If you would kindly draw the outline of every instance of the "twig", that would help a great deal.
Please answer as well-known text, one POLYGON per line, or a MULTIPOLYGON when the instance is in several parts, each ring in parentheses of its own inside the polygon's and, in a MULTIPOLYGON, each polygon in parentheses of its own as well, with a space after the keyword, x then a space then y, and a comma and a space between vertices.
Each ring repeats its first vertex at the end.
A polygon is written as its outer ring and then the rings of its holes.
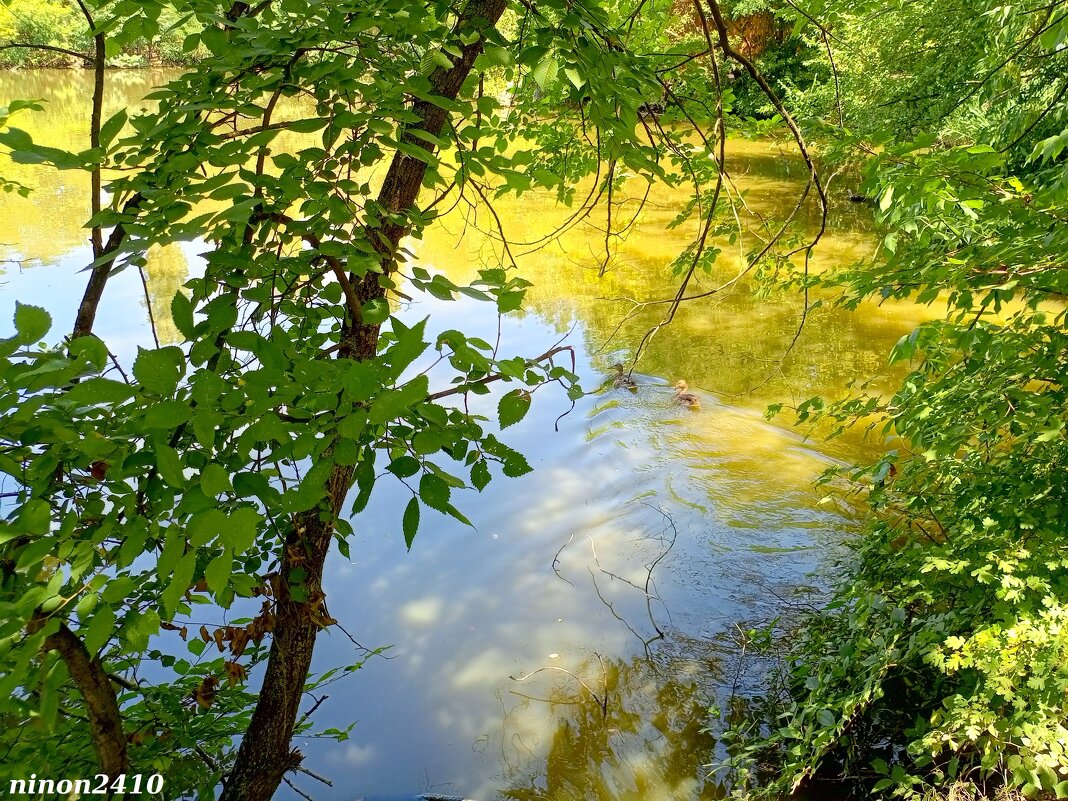
POLYGON ((544 666, 522 676, 509 676, 510 679, 521 682, 526 680, 543 671, 555 670, 567 674, 573 678, 584 688, 588 691, 595 700, 601 705, 604 710, 607 706, 607 694, 603 699, 595 692, 578 676, 574 673, 564 668, 555 666, 544 666))
POLYGON ((37 49, 61 53, 67 55, 78 58, 85 61, 90 61, 91 57, 87 54, 71 50, 61 47, 36 43, 16 43, 12 42, 0 46, 0 50, 12 49, 14 48, 37 49))
POLYGON ((295 792, 302 797, 308 801, 315 801, 315 799, 302 790, 292 783, 292 781, 287 777, 283 777, 283 781, 295 792))
MULTIPOLYGON (((448 390, 444 390, 428 395, 425 401, 431 401, 450 396, 468 393, 472 387, 484 385, 507 378, 502 374, 494 374, 458 386, 448 390)), ((536 363, 550 359, 556 354, 567 351, 573 353, 572 345, 553 348, 541 355, 528 360, 528 363, 536 363)))
MULTIPOLYGON (((318 251, 317 257, 322 259, 330 268, 343 291, 353 324, 362 325, 362 306, 348 277, 341 262, 336 258, 320 251, 322 243, 319 237, 312 231, 301 233, 294 233, 318 251)), ((272 213, 263 213, 262 217, 288 226, 295 226, 297 221, 285 214, 274 212, 272 213)))
POLYGON ((318 708, 323 703, 330 697, 328 695, 324 695, 315 699, 315 701, 311 708, 298 720, 294 727, 295 730, 299 728, 318 708))
POLYGON ((139 276, 142 284, 150 328, 154 343, 156 348, 160 349, 160 342, 157 331, 147 279, 144 268, 140 263, 137 266, 139 276))
POLYGON ((334 783, 328 779, 303 766, 298 766, 295 770, 313 778, 328 786, 333 787, 334 783))
POLYGON ((572 582, 561 575, 557 567, 560 555, 563 551, 573 540, 574 536, 574 532, 572 532, 567 541, 557 551, 552 562, 552 568, 557 577, 564 581, 573 587, 575 586, 572 582))

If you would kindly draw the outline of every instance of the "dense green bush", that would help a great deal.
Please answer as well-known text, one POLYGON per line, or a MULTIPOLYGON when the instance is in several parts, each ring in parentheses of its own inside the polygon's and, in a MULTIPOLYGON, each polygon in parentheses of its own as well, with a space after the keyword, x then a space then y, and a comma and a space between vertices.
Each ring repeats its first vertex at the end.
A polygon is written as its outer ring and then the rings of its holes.
MULTIPOLYGON (((86 49, 86 24, 73 4, 51 0, 13 0, 0 6, 0 44, 5 45, 12 43, 35 43, 81 51, 86 49)), ((23 48, 0 49, 0 67, 40 67, 73 65, 77 61, 70 56, 52 51, 23 48)))
MULTIPOLYGON (((92 39, 86 21, 74 3, 51 0, 12 0, 0 5, 0 46, 15 44, 45 45, 77 53, 90 54, 92 47, 92 39)), ((109 67, 174 66, 192 64, 207 53, 202 46, 184 50, 185 38, 200 29, 187 15, 180 15, 173 7, 160 10, 154 9, 158 17, 145 28, 145 33, 109 56, 109 67)), ((8 47, 0 50, 0 68, 80 67, 85 62, 71 54, 44 49, 23 47, 8 47)))
MULTIPOLYGON (((819 776, 845 776, 878 793, 908 796, 966 782, 985 792, 1011 787, 1028 794, 1068 795, 1068 564, 1064 547, 1068 539, 1068 322, 1063 301, 1068 295, 1068 122, 1066 52, 1068 9, 1063 1, 1036 10, 981 3, 901 3, 894 14, 878 14, 880 4, 853 2, 818 9, 847 46, 837 52, 846 124, 856 131, 833 130, 839 152, 866 158, 866 193, 875 198, 885 235, 878 259, 824 279, 844 290, 843 303, 857 308, 861 299, 907 298, 946 307, 945 316, 921 326, 897 344, 890 360, 910 365, 910 373, 892 398, 858 393, 833 404, 815 398, 797 408, 801 421, 820 418, 842 427, 864 424, 885 437, 887 453, 877 464, 853 470, 848 477, 869 489, 876 522, 862 539, 829 607, 806 620, 791 651, 775 716, 766 729, 734 730, 736 766, 758 794, 774 796, 819 776), (782 768, 771 782, 758 781, 757 768, 770 760, 782 768), (921 84, 932 97, 911 96, 921 84)), ((833 118, 833 86, 824 85, 805 99, 833 118)))

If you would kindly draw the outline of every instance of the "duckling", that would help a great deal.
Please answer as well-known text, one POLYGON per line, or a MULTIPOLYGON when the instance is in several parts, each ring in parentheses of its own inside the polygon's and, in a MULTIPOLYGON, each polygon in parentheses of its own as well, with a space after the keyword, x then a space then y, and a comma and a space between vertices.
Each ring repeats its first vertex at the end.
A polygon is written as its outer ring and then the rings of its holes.
POLYGON ((611 366, 615 370, 615 374, 612 378, 613 387, 626 389, 636 393, 638 385, 632 378, 630 374, 625 371, 624 365, 618 363, 611 366))
POLYGON ((679 380, 675 385, 675 400, 681 404, 695 410, 700 408, 700 401, 698 397, 692 393, 688 392, 688 383, 684 380, 679 380))

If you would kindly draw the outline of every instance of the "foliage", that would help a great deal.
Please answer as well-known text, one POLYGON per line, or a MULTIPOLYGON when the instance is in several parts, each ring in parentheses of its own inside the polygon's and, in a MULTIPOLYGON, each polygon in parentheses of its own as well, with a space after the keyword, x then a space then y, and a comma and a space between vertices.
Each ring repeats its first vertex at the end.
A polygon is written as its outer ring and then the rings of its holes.
POLYGON ((222 8, 207 0, 136 3, 102 0, 88 4, 96 79, 89 146, 77 153, 44 146, 10 123, 33 105, 16 101, 5 111, 0 141, 16 162, 90 173, 92 264, 72 335, 53 330, 48 309, 19 305, 12 335, 0 342, 0 469, 3 473, 0 709, 8 724, 0 734, 5 779, 32 763, 41 776, 161 771, 169 797, 214 795, 221 781, 223 799, 267 799, 301 760, 289 741, 307 722, 299 713, 304 699, 333 674, 307 678, 318 632, 333 625, 321 584, 324 563, 334 549, 346 557, 352 524, 382 481, 401 481, 411 496, 395 523, 411 548, 425 514, 445 514, 463 522, 463 492, 531 469, 496 433, 524 417, 536 388, 557 382, 573 400, 581 393, 561 348, 521 357, 456 329, 431 335, 427 320, 405 321, 394 313, 396 299, 424 293, 447 302, 463 294, 508 315, 520 308, 527 286, 504 257, 463 287, 407 258, 403 238, 420 236, 449 202, 490 209, 495 195, 550 189, 584 216, 625 180, 677 182, 683 170, 699 182, 715 180, 720 164, 680 134, 639 124, 639 108, 661 79, 610 12, 593 2, 516 5, 513 35, 502 22, 505 0, 428 3, 416 13, 402 0, 319 3, 287 0, 222 8), (170 311, 180 342, 141 349, 124 364, 92 330, 98 305, 112 273, 143 268, 147 249, 181 241, 203 243, 205 271, 175 296, 170 311), (159 109, 100 118, 105 58, 163 35, 173 18, 190 27, 182 52, 206 51, 203 63, 150 95, 159 109), (468 408, 467 397, 489 393, 497 381, 505 385, 494 422, 468 408), (518 101, 509 115, 483 90, 491 78, 512 84, 518 101), (574 101, 562 108, 535 89, 553 82, 574 101), (261 679, 258 694, 247 689, 251 672, 261 679))
POLYGON ((862 134, 834 130, 835 146, 866 157, 865 193, 876 199, 886 233, 878 260, 825 279, 844 290, 843 303, 856 308, 863 299, 909 298, 946 305, 945 317, 923 325, 896 344, 890 359, 912 367, 900 389, 890 399, 859 391, 835 404, 814 398, 797 408, 801 420, 823 419, 840 427, 863 425, 886 436, 887 454, 877 464, 848 473, 853 481, 866 481, 877 518, 827 609, 807 620, 793 650, 776 719, 770 729, 734 731, 742 776, 753 781, 760 761, 779 758, 786 770, 759 789, 770 797, 817 776, 849 776, 876 792, 905 797, 965 781, 987 792, 1002 785, 1025 793, 1068 795, 1065 608, 1068 604, 1066 403, 1068 367, 1068 274, 1063 270, 1068 249, 1068 118, 1065 91, 1068 8, 1060 2, 1036 10, 1014 6, 902 4, 893 15, 880 15, 881 4, 849 3, 818 6, 836 35, 857 47, 837 52, 847 122, 862 134), (932 87, 933 101, 908 98, 913 81, 932 87), (906 69, 899 82, 882 79, 897 66, 906 69), (886 111, 888 92, 899 99, 886 111))
POLYGON ((531 468, 498 434, 524 417, 538 388, 558 382, 572 399, 581 394, 559 348, 520 357, 458 330, 441 332, 394 314, 396 300, 424 292, 445 302, 464 294, 507 314, 520 309, 528 284, 511 271, 507 232, 497 229, 502 259, 462 287, 410 260, 402 241, 421 234, 451 202, 493 212, 496 196, 546 190, 575 210, 564 228, 603 208, 607 266, 625 181, 691 183, 695 196, 672 223, 697 222, 698 236, 672 264, 681 284, 662 324, 682 303, 718 292, 685 293, 693 275, 711 272, 719 252, 710 239, 732 237, 721 157, 728 113, 771 115, 790 130, 811 174, 805 190, 826 212, 826 191, 804 139, 820 135, 828 162, 860 163, 885 232, 877 263, 815 277, 790 219, 743 266, 841 290, 844 305, 903 297, 947 304, 947 314, 901 340, 890 357, 911 371, 893 398, 857 393, 833 404, 815 398, 797 408, 799 420, 870 426, 888 437, 886 458, 847 475, 868 485, 876 519, 832 604, 808 620, 793 651, 774 727, 730 734, 740 787, 771 797, 828 772, 858 779, 876 793, 911 795, 960 783, 1065 794, 1067 560, 1063 556, 1068 458, 1065 418, 1068 166, 1065 2, 1028 8, 965 0, 952 4, 827 0, 781 6, 740 2, 730 19, 714 0, 687 27, 676 9, 556 0, 510 6, 503 0, 432 1, 417 10, 402 2, 142 3, 99 0, 81 44, 103 82, 103 63, 182 30, 181 58, 204 52, 204 63, 152 94, 159 110, 92 120, 89 146, 76 153, 43 146, 9 122, 34 104, 15 101, 4 112, 0 142, 17 162, 91 174, 91 276, 71 337, 53 332, 48 309, 19 305, 12 336, 0 343, 0 468, 6 476, 2 512, 2 744, 7 772, 44 753, 49 774, 161 770, 170 796, 211 795, 224 779, 223 800, 269 798, 301 756, 289 749, 304 695, 335 674, 307 678, 317 633, 333 625, 320 580, 331 550, 347 555, 352 523, 382 480, 400 481, 411 493, 395 524, 411 548, 426 514, 442 513, 463 521, 463 492, 531 468), (143 268, 147 248, 183 241, 203 242, 205 269, 171 305, 179 344, 144 348, 126 365, 92 332, 98 301, 114 271, 143 268), (737 35, 747 13, 771 20, 779 46, 747 55, 737 35), (494 422, 459 402, 501 383, 494 422), (686 123, 712 119, 714 131, 661 124, 649 106, 661 99, 686 123), (232 609, 238 619, 192 630, 193 609, 208 615, 232 609), (772 755, 778 775, 760 784, 757 766, 772 755), (820 117, 802 131, 788 107, 820 117), (512 94, 507 114, 489 87, 512 94))
MULTIPOLYGON (((825 66, 812 56, 821 45, 809 37, 792 35, 791 5, 773 0, 735 0, 724 7, 734 21, 734 30, 741 46, 748 50, 760 72, 779 95, 786 96, 820 85, 829 76, 825 66)), ((727 65, 727 85, 735 98, 731 111, 739 117, 765 120, 775 118, 777 110, 758 84, 747 72, 733 65, 727 65)))
MULTIPOLYGON (((89 61, 92 39, 84 17, 75 3, 58 0, 8 0, 0 5, 0 68, 77 67, 89 61), (87 55, 83 60, 69 53, 30 47, 23 45, 44 45, 87 55), (9 47, 14 43, 20 47, 9 47)), ((132 35, 119 52, 109 53, 108 65, 115 67, 163 66, 188 65, 206 54, 201 48, 191 52, 182 48, 186 37, 195 32, 196 25, 187 14, 183 14, 176 8, 165 7, 157 11, 158 19, 153 21, 141 36, 132 35)), ((150 14, 153 7, 148 5, 145 12, 150 14)))
MULTIPOLYGON (((0 6, 0 43, 17 42, 34 42, 57 46, 70 47, 76 44, 84 44, 85 24, 83 19, 79 18, 75 7, 68 3, 45 0, 29 2, 25 0, 13 0, 0 6)), ((66 57, 53 53, 28 49, 8 49, 0 52, 0 64, 7 66, 49 66, 66 57)))

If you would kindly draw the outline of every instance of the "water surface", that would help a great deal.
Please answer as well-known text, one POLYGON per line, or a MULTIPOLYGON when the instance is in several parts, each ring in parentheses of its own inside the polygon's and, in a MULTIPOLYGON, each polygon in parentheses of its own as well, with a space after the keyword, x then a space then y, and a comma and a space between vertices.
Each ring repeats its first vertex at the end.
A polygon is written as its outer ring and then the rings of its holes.
MULTIPOLYGON (((683 307, 675 321, 655 336, 636 365, 637 392, 611 388, 585 396, 574 408, 553 386, 538 391, 531 414, 503 435, 536 469, 523 479, 495 479, 483 493, 462 493, 457 504, 475 525, 470 529, 440 515, 428 519, 408 554, 398 524, 409 491, 383 482, 369 508, 356 519, 351 562, 335 554, 328 566, 328 607, 350 636, 331 629, 317 645, 316 666, 322 670, 362 659, 361 647, 393 646, 353 675, 329 686, 314 719, 320 727, 356 725, 346 743, 307 738, 298 743, 313 771, 333 779, 332 789, 299 775, 296 782, 318 800, 425 791, 536 801, 713 798, 722 791, 703 769, 713 750, 706 708, 755 676, 741 672, 739 627, 789 613, 825 585, 834 552, 856 524, 848 498, 824 504, 811 482, 835 459, 869 457, 886 445, 848 437, 831 446, 803 439, 787 420, 772 425, 761 417, 766 404, 843 393, 846 381, 883 372, 889 347, 929 312, 908 305, 866 306, 856 315, 826 306, 812 310, 792 350, 803 307, 800 297, 784 291, 760 300, 745 280, 731 290, 683 307), (685 378, 703 402, 698 412, 673 404, 670 385, 685 378)), ((566 336, 585 386, 595 390, 665 311, 655 306, 628 317, 634 303, 671 296, 675 285, 668 266, 693 231, 663 229, 685 200, 684 190, 655 189, 635 228, 618 245, 602 276, 603 230, 588 224, 518 259, 520 272, 534 284, 523 311, 500 320, 493 309, 465 298, 451 303, 424 297, 397 310, 408 321, 429 315, 433 330, 453 328, 500 343, 502 353, 539 354, 566 336)), ((8 320, 16 298, 51 308, 58 330, 69 329, 88 263, 86 175, 31 170, 4 161, 0 171, 35 188, 30 200, 0 197, 0 319, 8 320)), ((110 283, 96 329, 121 356, 150 340, 145 298, 153 304, 160 339, 175 337, 164 312, 181 283, 201 268, 202 243, 190 242, 152 253, 144 282, 130 269, 110 283)), ((15 97, 47 99, 46 111, 15 122, 46 144, 79 149, 85 146, 89 77, 78 71, 0 74, 0 105, 15 97)), ((461 207, 409 246, 419 262, 462 284, 503 257, 486 214, 461 207)), ((804 173, 801 162, 774 142, 733 142, 728 166, 753 215, 782 216, 792 207, 804 173)), ((828 233, 815 252, 814 270, 865 259, 874 246, 868 213, 835 196, 828 233)), ((536 241, 569 215, 545 196, 496 201, 497 216, 515 240, 536 241)), ((112 73, 107 109, 134 105, 165 72, 112 73)), ((739 270, 736 251, 725 251, 719 272, 699 279, 695 291, 719 285, 739 270)), ((472 407, 492 416, 496 397, 472 398, 472 407)), ((816 226, 813 209, 805 209, 804 226, 816 226)))

